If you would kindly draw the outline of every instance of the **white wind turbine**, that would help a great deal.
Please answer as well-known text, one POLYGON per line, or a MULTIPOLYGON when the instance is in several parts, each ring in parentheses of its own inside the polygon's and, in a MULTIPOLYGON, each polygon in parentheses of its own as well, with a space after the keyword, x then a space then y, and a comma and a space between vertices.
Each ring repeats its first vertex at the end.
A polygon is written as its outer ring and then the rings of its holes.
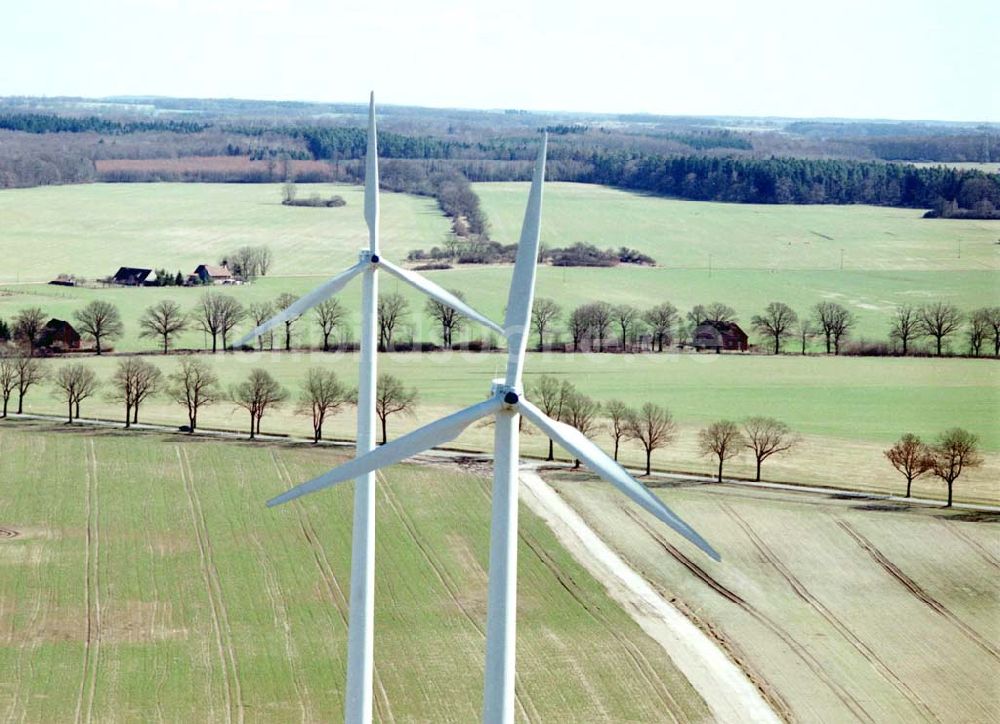
MULTIPOLYGON (((361 456, 375 449, 376 342, 378 283, 378 271, 383 270, 466 316, 501 334, 504 330, 451 293, 419 274, 400 267, 379 256, 379 206, 377 139, 373 92, 370 99, 365 181, 364 213, 369 233, 369 248, 361 250, 358 263, 335 276, 256 328, 236 343, 236 347, 241 347, 278 325, 297 317, 338 292, 354 277, 360 275, 362 279, 362 290, 357 431, 357 454, 361 456)), ((372 718, 374 581, 375 474, 373 468, 356 476, 352 537, 352 556, 348 634, 348 663, 345 703, 345 721, 351 724, 368 724, 372 718)))
POLYGON ((715 560, 720 558, 713 548, 695 531, 577 429, 548 417, 523 396, 522 378, 534 290, 534 283, 539 240, 546 143, 544 139, 538 155, 517 253, 505 320, 505 334, 508 344, 507 376, 493 381, 489 398, 416 430, 290 490, 268 502, 270 507, 363 475, 454 439, 473 422, 492 414, 495 419, 494 465, 487 618, 487 645, 483 721, 504 723, 513 722, 516 603, 517 475, 519 453, 518 418, 521 414, 583 463, 669 527, 681 534, 715 560))

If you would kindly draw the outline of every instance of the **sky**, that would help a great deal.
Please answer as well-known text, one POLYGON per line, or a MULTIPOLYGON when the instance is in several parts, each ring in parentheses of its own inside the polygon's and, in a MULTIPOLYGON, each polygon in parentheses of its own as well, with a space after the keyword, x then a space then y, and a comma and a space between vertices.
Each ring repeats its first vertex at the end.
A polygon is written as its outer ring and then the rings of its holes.
POLYGON ((75 96, 148 95, 363 102, 374 88, 380 103, 442 107, 707 115, 872 118, 1000 121, 1000 3, 996 0, 759 0, 753 3, 704 0, 641 2, 634 0, 493 0, 428 0, 410 2, 289 0, 4 0, 0 15, 0 95, 75 96))

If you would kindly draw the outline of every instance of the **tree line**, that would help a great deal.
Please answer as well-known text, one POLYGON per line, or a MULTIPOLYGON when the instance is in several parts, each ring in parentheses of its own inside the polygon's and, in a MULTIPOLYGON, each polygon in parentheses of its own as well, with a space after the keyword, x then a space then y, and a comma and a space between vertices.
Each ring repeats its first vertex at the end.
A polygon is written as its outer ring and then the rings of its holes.
MULTIPOLYGON (((179 429, 190 434, 197 430, 199 414, 207 407, 225 401, 242 408, 249 417, 248 434, 251 440, 260 434, 263 415, 284 405, 293 395, 264 368, 252 368, 245 379, 224 389, 210 365, 201 358, 186 358, 167 376, 154 364, 140 357, 121 358, 108 381, 101 381, 85 363, 74 362, 59 366, 50 377, 37 357, 0 352, 0 417, 7 418, 10 399, 17 395, 17 414, 23 414, 24 400, 31 388, 49 381, 66 408, 68 424, 81 418, 81 403, 103 392, 108 400, 123 405, 125 429, 139 423, 140 407, 154 397, 165 397, 185 409, 187 423, 179 429)), ((589 435, 604 429, 613 441, 613 460, 618 461, 623 443, 635 442, 645 454, 645 475, 651 475, 653 454, 674 442, 678 427, 669 409, 650 401, 637 408, 616 399, 601 403, 578 390, 572 383, 544 374, 528 388, 532 398, 544 413, 589 435)), ((953 504, 953 485, 963 471, 983 465, 977 436, 961 428, 951 428, 939 434, 934 444, 926 444, 918 436, 908 432, 883 453, 892 466, 906 479, 905 497, 911 497, 913 481, 930 472, 947 485, 947 508, 953 504)), ((716 482, 723 482, 724 464, 742 454, 750 455, 755 465, 755 481, 760 481, 762 464, 773 456, 787 453, 802 441, 783 421, 764 416, 750 416, 741 421, 719 420, 702 427, 697 434, 697 451, 716 462, 716 482)), ((357 391, 343 383, 332 370, 309 368, 295 400, 295 413, 309 417, 313 443, 323 440, 323 426, 333 416, 357 402, 357 391)), ((388 440, 388 419, 397 414, 412 414, 419 393, 394 375, 380 374, 376 388, 376 414, 380 421, 382 445, 388 440)), ((549 439, 546 461, 555 460, 554 443, 549 439)))
POLYGON ((156 131, 186 134, 197 133, 205 130, 209 125, 190 121, 163 120, 129 121, 116 121, 96 116, 75 117, 50 114, 27 113, 9 114, 0 114, 0 129, 38 134, 53 133, 83 133, 90 132, 108 135, 117 135, 156 131))
MULTIPOLYGON (((816 339, 828 354, 909 355, 924 351, 917 345, 926 339, 937 357, 949 353, 951 340, 963 336, 967 355, 1000 357, 1000 307, 983 307, 966 314, 950 303, 939 301, 918 306, 903 304, 892 310, 885 343, 859 341, 847 346, 858 320, 848 308, 836 302, 822 301, 801 315, 784 302, 771 302, 749 322, 768 352, 779 355, 790 348, 803 356, 816 339)), ((582 303, 565 314, 562 306, 550 298, 537 298, 532 309, 531 331, 538 351, 565 349, 574 352, 662 352, 675 344, 690 344, 697 326, 738 324, 737 310, 721 302, 697 304, 684 314, 668 300, 647 308, 598 302, 582 303)), ((181 333, 191 330, 203 331, 213 352, 230 349, 235 329, 250 324, 258 326, 297 299, 286 292, 271 301, 256 301, 244 307, 235 297, 212 290, 204 293, 193 309, 185 312, 175 300, 162 300, 146 308, 139 317, 140 337, 153 340, 167 355, 181 333)), ((80 334, 91 341, 98 356, 124 335, 124 324, 117 306, 103 300, 93 300, 72 314, 80 334)), ((381 352, 414 347, 400 342, 400 333, 408 328, 413 313, 408 300, 397 292, 379 294, 378 305, 378 341, 381 352)), ((23 308, 8 322, 0 318, 0 343, 14 341, 32 356, 40 349, 47 317, 42 307, 23 308)), ((328 299, 316 306, 308 318, 319 333, 323 352, 342 347, 350 335, 350 315, 338 299, 328 299)), ((422 310, 439 330, 440 344, 451 350, 470 321, 453 309, 437 301, 427 300, 422 310)), ((289 352, 302 319, 297 317, 285 321, 279 330, 257 337, 257 350, 275 349, 275 343, 289 352)), ((461 291, 451 290, 460 300, 466 297, 461 291)), ((496 342, 486 341, 487 348, 496 348, 496 342)))

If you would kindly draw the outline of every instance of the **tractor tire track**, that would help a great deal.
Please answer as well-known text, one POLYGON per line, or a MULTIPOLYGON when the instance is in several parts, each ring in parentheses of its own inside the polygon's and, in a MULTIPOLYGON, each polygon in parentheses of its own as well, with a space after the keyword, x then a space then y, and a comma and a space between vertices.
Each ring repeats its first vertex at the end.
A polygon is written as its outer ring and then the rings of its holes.
POLYGON ((226 722, 233 722, 234 713, 238 724, 243 724, 245 713, 236 656, 232 638, 232 632, 210 541, 201 501, 193 482, 194 478, 187 452, 176 445, 177 456, 180 465, 182 480, 187 498, 198 545, 203 577, 209 601, 218 654, 222 666, 224 685, 223 689, 226 706, 226 722))
POLYGON ((719 508, 728 515, 744 532, 758 551, 788 584, 795 594, 826 621, 890 684, 929 721, 941 721, 913 689, 891 669, 885 661, 851 630, 849 626, 845 623, 816 598, 751 527, 747 521, 728 505, 722 503, 719 508))
POLYGON ((845 521, 837 521, 838 525, 888 574, 905 588, 916 598, 954 625, 974 643, 996 660, 1000 662, 1000 651, 962 620, 943 604, 935 599, 893 563, 870 541, 845 521))
MULTIPOLYGON (((30 617, 22 635, 23 639, 18 649, 15 665, 13 692, 7 718, 8 722, 27 720, 27 708, 28 692, 23 690, 34 677, 30 675, 26 681, 23 674, 26 649, 30 649, 29 660, 29 669, 30 669, 34 651, 37 647, 35 632, 38 626, 42 611, 42 586, 36 586, 32 609, 30 617)), ((13 631, 10 638, 13 639, 13 631)))
MULTIPOLYGON (((152 586, 152 595, 154 604, 153 613, 150 625, 150 641, 156 641, 156 634, 158 618, 162 607, 155 563, 156 555, 150 533, 156 529, 150 513, 151 506, 144 506, 145 516, 145 537, 146 549, 150 562, 148 569, 152 586)), ((154 670, 156 671, 154 692, 157 717, 158 722, 165 721, 162 705, 162 698, 161 694, 164 683, 167 677, 166 667, 161 666, 160 657, 155 653, 159 650, 154 645, 154 670)))
POLYGON ((75 722, 92 721, 94 700, 96 693, 97 668, 100 656, 101 634, 100 557, 100 515, 96 452, 92 438, 85 448, 85 457, 87 465, 85 503, 86 526, 85 531, 85 590, 84 601, 86 612, 82 674, 75 711, 75 722))
POLYGON ((575 580, 561 570, 553 559, 533 537, 519 531, 519 537, 549 571, 558 583, 591 618, 605 628, 620 645, 640 676, 658 696, 671 721, 678 723, 685 720, 680 719, 676 713, 683 710, 680 706, 642 651, 627 637, 619 633, 601 612, 599 608, 592 607, 584 600, 584 596, 575 580))
MULTIPOLYGON (((457 586, 445 568, 422 542, 414 524, 396 498, 380 470, 376 473, 379 486, 387 502, 402 523, 408 534, 442 586, 448 593, 452 601, 484 640, 486 636, 485 628, 468 610, 461 600, 457 586)), ((525 693, 520 677, 515 670, 515 702, 526 722, 540 721, 540 713, 525 693), (533 716, 529 716, 528 709, 529 705, 533 716)))
POLYGON ((276 576, 275 569, 258 537, 253 533, 249 538, 256 549, 256 557, 265 579, 265 592, 270 603, 275 622, 283 635, 285 652, 289 665, 292 682, 303 723, 313 720, 308 713, 307 702, 309 697, 304 684, 301 680, 297 664, 299 656, 291 635, 291 626, 288 614, 287 605, 276 576))
POLYGON ((1000 571, 1000 560, 979 542, 959 529, 961 524, 947 521, 941 518, 937 518, 940 524, 946 528, 950 533, 964 542, 972 549, 989 565, 1000 571))
POLYGON ((874 722, 874 719, 852 693, 833 678, 818 659, 790 633, 782 626, 734 592, 723 585, 648 525, 632 511, 622 507, 627 516, 640 525, 661 548, 716 593, 741 609, 779 638, 803 663, 819 680, 823 682, 855 717, 865 722, 874 722))
MULTIPOLYGON (((338 581, 308 512, 299 499, 290 503, 296 511, 300 529, 311 551, 322 581, 346 631, 349 626, 349 601, 338 581)), ((373 707, 380 721, 395 722, 381 675, 377 667, 373 666, 373 682, 374 686, 373 707)), ((272 450, 271 455, 278 476, 290 489, 294 484, 291 475, 283 460, 272 450)))

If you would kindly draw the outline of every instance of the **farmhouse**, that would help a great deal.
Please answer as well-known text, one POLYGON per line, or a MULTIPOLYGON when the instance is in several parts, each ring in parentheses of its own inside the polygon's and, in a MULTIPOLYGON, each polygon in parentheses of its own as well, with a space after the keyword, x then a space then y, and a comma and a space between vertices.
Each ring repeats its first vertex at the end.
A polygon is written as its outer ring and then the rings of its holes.
POLYGON ((205 284, 228 284, 234 282, 234 276, 224 262, 222 265, 213 265, 201 264, 195 270, 192 276, 198 278, 198 283, 205 284))
POLYGON ((699 350, 706 349, 714 349, 717 353, 723 351, 748 351, 748 335, 734 322, 719 322, 705 321, 696 328, 692 336, 694 347, 699 350))
POLYGON ((146 284, 149 276, 153 271, 149 269, 125 267, 121 267, 111 279, 111 283, 124 286, 142 286, 146 284))
POLYGON ((37 346, 41 349, 47 349, 55 351, 79 350, 81 341, 81 337, 69 322, 53 318, 43 327, 40 333, 37 346))

